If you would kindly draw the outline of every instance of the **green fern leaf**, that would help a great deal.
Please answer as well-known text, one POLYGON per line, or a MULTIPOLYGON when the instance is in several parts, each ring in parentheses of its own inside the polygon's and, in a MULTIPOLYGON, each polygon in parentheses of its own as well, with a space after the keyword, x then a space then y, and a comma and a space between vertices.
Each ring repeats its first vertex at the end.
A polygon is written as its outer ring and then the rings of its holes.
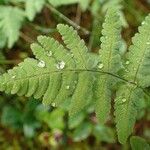
POLYGON ((127 71, 130 73, 127 73, 125 77, 130 80, 145 88, 150 86, 150 70, 146 68, 150 67, 150 33, 150 15, 148 16, 147 16, 144 22, 143 22, 141 27, 139 27, 139 33, 136 34, 132 41, 133 41, 133 45, 130 46, 129 51, 127 58, 129 62, 128 66, 127 67, 127 71))
POLYGON ((0 6, 0 32, 3 36, 4 39, 7 39, 7 43, 9 48, 11 48, 16 41, 18 40, 19 36, 19 31, 22 25, 22 23, 25 17, 24 12, 20 9, 15 7, 7 6, 0 6))
POLYGON ((150 146, 146 140, 140 137, 136 136, 132 136, 130 139, 130 142, 132 150, 149 150, 150 148, 150 146))
POLYGON ((121 143, 125 143, 128 137, 131 133, 133 129, 134 124, 135 124, 137 113, 139 106, 139 101, 144 99, 144 94, 142 90, 136 87, 138 86, 134 85, 127 84, 125 84, 127 85, 122 85, 119 89, 116 94, 115 105, 115 119, 117 124, 116 126, 117 128, 118 138, 120 142, 121 143))
MULTIPOLYGON (((48 105, 52 104, 56 106, 63 104, 66 100, 70 102, 68 110, 71 117, 74 118, 89 105, 96 103, 95 110, 98 118, 101 123, 104 123, 108 117, 111 105, 112 93, 116 89, 115 106, 115 117, 118 136, 120 143, 125 143, 132 131, 136 120, 137 112, 139 108, 139 101, 145 99, 145 89, 150 86, 149 65, 150 43, 150 34, 149 36, 150 28, 150 14, 146 19, 142 26, 139 28, 139 32, 133 39, 133 44, 129 49, 127 56, 127 60, 124 67, 125 69, 122 68, 122 61, 119 53, 121 38, 121 25, 117 9, 109 9, 107 13, 102 32, 103 36, 101 39, 101 50, 99 51, 99 55, 89 52, 83 40, 81 40, 76 31, 70 26, 61 24, 57 26, 57 28, 62 37, 65 46, 62 45, 57 41, 52 38, 44 36, 39 36, 36 43, 32 44, 31 48, 36 59, 30 58, 26 59, 17 66, 0 76, 0 91, 5 91, 6 93, 17 94, 20 96, 24 95, 28 97, 32 96, 38 99, 42 98, 44 104, 48 105), (114 90, 113 85, 117 85, 114 90)), ((0 29, 8 29, 3 27, 2 15, 0 13, 0 29)))
MULTIPOLYGON (((59 31, 62 36, 64 43, 65 43, 67 48, 70 49, 73 55, 73 57, 76 61, 76 67, 80 69, 92 69, 93 61, 92 61, 91 60, 92 56, 90 55, 89 55, 87 47, 85 45, 84 41, 79 38, 81 37, 78 36, 76 31, 71 27, 67 28, 69 27, 66 25, 61 25, 61 24, 57 26, 57 27, 59 31), (91 61, 92 63, 92 65, 91 66, 91 61)), ((88 102, 90 98, 91 100, 93 91, 92 93, 93 86, 89 86, 94 84, 94 76, 92 73, 82 72, 78 74, 78 83, 72 97, 72 102, 70 110, 70 115, 74 115, 77 112, 84 108, 88 103, 88 102), (87 96, 90 92, 91 96, 87 98, 87 96), (81 81, 85 80, 84 81, 84 82, 81 81), (86 75, 86 79, 85 77, 86 75)))
POLYGON ((64 42, 70 50, 66 50, 62 45, 53 39, 45 36, 38 36, 38 42, 31 45, 31 48, 36 59, 27 59, 17 67, 9 71, 0 77, 0 91, 5 91, 8 93, 22 95, 29 97, 33 95, 35 99, 43 98, 43 103, 47 105, 55 103, 55 105, 59 105, 69 98, 71 99, 70 115, 73 115, 81 111, 85 106, 89 104, 88 102, 92 99, 92 92, 94 81, 95 81, 94 74, 87 70, 85 67, 86 65, 89 69, 93 69, 97 64, 95 59, 96 59, 95 55, 88 53, 83 41, 79 37, 76 31, 73 30, 73 28, 65 25, 58 25, 60 32, 63 36, 64 42), (72 45, 67 42, 68 38, 72 40, 72 45), (68 34, 65 34, 66 30, 69 31, 68 34), (85 60, 84 65, 83 64, 83 59, 85 60), (91 96, 86 97, 90 93, 91 96), (84 58, 89 58, 87 60, 84 58), (85 82, 81 81, 85 80, 85 82))
POLYGON ((150 33, 149 35, 150 29, 150 25, 149 27, 150 19, 150 15, 149 15, 141 27, 139 27, 139 33, 137 33, 133 39, 133 45, 130 46, 127 56, 128 59, 126 63, 126 69, 124 73, 124 78, 134 84, 132 85, 127 83, 120 86, 118 91, 117 92, 117 96, 115 102, 115 112, 118 134, 119 140, 121 143, 125 143, 128 137, 131 133, 133 129, 136 120, 138 105, 138 101, 142 100, 144 95, 142 91, 137 87, 140 86, 146 87, 150 85, 149 79, 150 79, 149 73, 149 69, 148 69, 150 64, 149 60, 150 48, 149 41, 150 43, 150 33))
POLYGON ((65 25, 59 24, 57 27, 59 31, 62 36, 63 40, 66 45, 68 49, 70 49, 72 53, 75 60, 78 60, 77 65, 79 67, 82 69, 84 68, 85 69, 88 67, 87 64, 88 55, 87 54, 88 50, 83 40, 81 40, 77 33, 73 28, 74 27, 69 27, 69 29, 67 25, 65 25))
MULTIPOLYGON (((121 24, 119 18, 118 20, 119 16, 116 12, 118 10, 114 9, 112 9, 107 12, 105 22, 103 25, 104 30, 103 28, 102 32, 103 36, 101 39, 102 43, 100 52, 100 56, 99 70, 109 73, 116 74, 120 68, 120 64, 121 60, 119 53, 119 47, 121 39, 120 35, 121 29, 121 24)), ((115 79, 110 76, 111 75, 105 74, 104 75, 98 76, 98 78, 96 90, 96 113, 98 118, 101 123, 104 123, 108 117, 111 106, 111 85, 114 81, 115 79)))

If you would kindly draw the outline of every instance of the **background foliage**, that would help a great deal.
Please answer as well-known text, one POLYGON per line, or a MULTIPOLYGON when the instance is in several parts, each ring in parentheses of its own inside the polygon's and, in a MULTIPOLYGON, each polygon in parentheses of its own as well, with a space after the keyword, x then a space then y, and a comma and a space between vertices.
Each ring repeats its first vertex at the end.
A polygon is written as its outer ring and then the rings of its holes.
MULTIPOLYGON (((123 29, 122 34, 124 41, 122 41, 122 48, 121 53, 123 54, 131 43, 131 37, 137 32, 137 28, 141 23, 150 11, 150 0, 128 0, 124 1, 120 0, 59 0, 0 0, 0 71, 1 73, 19 63, 25 58, 29 56, 32 57, 32 53, 30 49, 30 44, 35 41, 37 36, 41 34, 51 36, 60 41, 60 37, 56 30, 56 25, 59 23, 67 23, 74 26, 77 29, 79 29, 80 36, 86 41, 86 45, 94 52, 98 51, 99 47, 99 38, 101 34, 102 24, 106 10, 109 7, 117 6, 120 10, 120 14, 121 16, 123 29)), ((110 118, 106 125, 100 125, 97 120, 93 112, 94 110, 93 106, 89 106, 87 110, 77 114, 76 118, 69 119, 67 114, 68 104, 64 104, 61 108, 49 107, 43 106, 40 101, 35 100, 32 98, 28 99, 24 97, 18 97, 0 93, 0 117, 1 121, 0 126, 0 149, 61 149, 132 149, 138 149, 134 146, 138 143, 138 147, 140 150, 140 144, 148 149, 149 149, 148 142, 150 142, 150 133, 149 126, 150 120, 149 109, 150 103, 141 102, 140 106, 142 110, 138 114, 138 120, 134 129, 134 135, 143 137, 142 139, 138 137, 132 137, 126 145, 120 145, 117 141, 113 118, 110 118)))

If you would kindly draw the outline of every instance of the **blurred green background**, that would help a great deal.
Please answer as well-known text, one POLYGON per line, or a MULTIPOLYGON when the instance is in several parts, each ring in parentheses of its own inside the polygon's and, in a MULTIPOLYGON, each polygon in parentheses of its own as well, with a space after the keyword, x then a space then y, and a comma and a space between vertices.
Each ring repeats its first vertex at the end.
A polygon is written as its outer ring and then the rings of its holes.
MULTIPOLYGON (((42 34, 43 35, 53 36, 55 39, 60 40, 60 36, 55 29, 58 23, 64 23, 72 25, 76 28, 79 25, 84 28, 79 31, 80 36, 85 40, 87 45, 91 51, 95 52, 99 49, 101 32, 105 13, 108 7, 112 7, 114 6, 119 8, 122 22, 122 36, 123 38, 121 51, 123 54, 131 43, 131 38, 137 31, 138 27, 144 19, 147 14, 150 13, 150 0, 71 0, 4 0, 0 0, 0 73, 3 73, 17 64, 27 57, 33 57, 32 53, 30 49, 30 44, 35 41, 37 36, 42 34)), ((129 142, 125 145, 121 145, 117 142, 117 138, 115 130, 114 119, 112 116, 104 127, 98 123, 94 111, 93 106, 89 106, 74 118, 69 118, 67 113, 68 105, 67 100, 61 108, 57 108, 53 105, 48 107, 42 105, 40 100, 35 100, 32 98, 19 97, 6 94, 0 93, 0 150, 49 150, 53 149, 68 150, 118 150, 122 149, 127 150, 132 148, 129 142)), ((134 129, 133 135, 140 136, 148 142, 150 142, 150 116, 149 112, 150 104, 150 100, 148 101, 144 101, 140 103, 141 110, 138 114, 138 119, 134 129)))

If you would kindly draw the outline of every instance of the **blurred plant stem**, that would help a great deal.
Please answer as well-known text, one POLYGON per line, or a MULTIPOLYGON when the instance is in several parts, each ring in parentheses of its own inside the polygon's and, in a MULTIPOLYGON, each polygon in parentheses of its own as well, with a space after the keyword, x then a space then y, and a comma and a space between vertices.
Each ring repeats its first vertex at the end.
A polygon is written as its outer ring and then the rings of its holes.
POLYGON ((83 33, 87 35, 90 34, 90 33, 91 32, 86 29, 82 27, 76 23, 71 20, 60 12, 51 5, 49 4, 45 5, 55 14, 57 15, 69 24, 76 28, 77 30, 81 30, 83 33))
POLYGON ((68 122, 69 117, 67 113, 66 113, 64 117, 65 127, 63 133, 64 131, 63 140, 63 145, 66 146, 67 145, 68 137, 67 133, 69 129, 68 122))
POLYGON ((32 23, 29 24, 37 30, 41 32, 46 34, 55 32, 57 30, 54 28, 42 27, 42 26, 32 23))
POLYGON ((82 12, 81 11, 80 5, 78 4, 76 12, 76 18, 75 22, 79 25, 80 25, 82 12))
POLYGON ((20 37, 24 40, 29 43, 33 43, 35 41, 33 39, 22 32, 20 32, 20 37))

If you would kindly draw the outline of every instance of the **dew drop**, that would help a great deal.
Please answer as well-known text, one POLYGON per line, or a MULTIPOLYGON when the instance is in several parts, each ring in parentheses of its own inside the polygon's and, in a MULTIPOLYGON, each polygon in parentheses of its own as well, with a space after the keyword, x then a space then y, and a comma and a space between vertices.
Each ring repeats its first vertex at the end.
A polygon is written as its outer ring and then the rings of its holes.
POLYGON ((38 64, 38 67, 42 68, 46 67, 44 66, 46 65, 44 61, 40 61, 38 64))
POLYGON ((136 68, 133 68, 134 71, 136 71, 136 68))
POLYGON ((51 52, 53 51, 48 51, 47 54, 47 56, 51 57, 53 53, 51 52))
POLYGON ((66 87, 67 90, 71 88, 70 87, 68 84, 66 87))
POLYGON ((73 52, 71 55, 72 59, 74 56, 73 52))
POLYGON ((12 79, 15 79, 16 78, 15 74, 13 77, 12 75, 12 79))
POLYGON ((65 62, 63 61, 60 62, 56 65, 57 69, 62 70, 60 69, 64 69, 65 65, 65 62))
POLYGON ((143 21, 142 24, 143 26, 145 23, 145 21, 143 21))
POLYGON ((125 64, 127 65, 130 64, 129 60, 128 62, 127 60, 125 64))
POLYGON ((99 69, 102 69, 104 66, 101 62, 98 66, 99 69))
POLYGON ((54 103, 50 104, 54 107, 56 107, 56 103, 54 103))
POLYGON ((123 103, 127 101, 126 100, 124 97, 122 100, 123 103))
POLYGON ((148 45, 150 45, 150 42, 145 43, 148 45))

